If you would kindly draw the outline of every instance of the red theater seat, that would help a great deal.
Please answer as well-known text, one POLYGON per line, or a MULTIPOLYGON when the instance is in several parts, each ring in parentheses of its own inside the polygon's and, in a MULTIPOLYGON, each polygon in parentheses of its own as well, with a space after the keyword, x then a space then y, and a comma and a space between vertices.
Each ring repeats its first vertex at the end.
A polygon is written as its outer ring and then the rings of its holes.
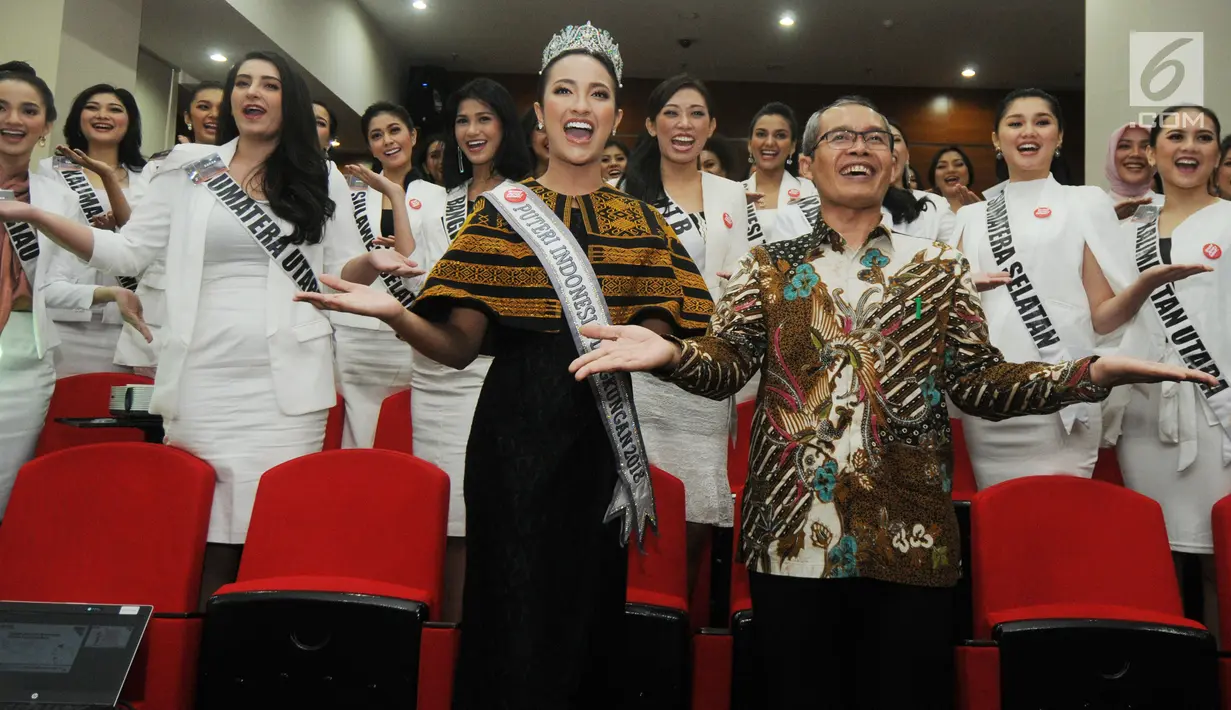
POLYGON ((1118 460, 1116 448, 1112 447, 1106 447, 1099 450, 1097 461, 1092 475, 1092 479, 1123 487, 1124 483, 1118 460))
MULTIPOLYGON (((1216 502, 1212 510, 1212 522, 1216 575, 1221 651, 1225 653, 1231 645, 1231 495, 1216 502)), ((1231 710, 1231 657, 1224 657, 1219 660, 1222 697, 1222 709, 1231 710)))
POLYGON ((190 617, 197 609, 202 564, 215 475, 210 465, 176 448, 144 443, 108 443, 74 447, 35 459, 20 470, 0 531, 0 598, 9 600, 153 605, 155 615, 121 698, 147 710, 178 710, 191 706, 200 632, 200 619, 190 617))
POLYGON ((1161 511, 1156 502, 1119 486, 1067 476, 1032 476, 1006 482, 976 493, 972 506, 974 582, 973 595, 975 637, 985 646, 958 649, 960 708, 1011 708, 1106 702, 1125 707, 1206 707, 1216 679, 1211 636, 1201 625, 1185 620, 1161 511))
POLYGON ((331 451, 341 449, 343 435, 345 415, 345 408, 343 398, 338 394, 335 406, 329 410, 327 419, 325 436, 322 447, 322 451, 331 451))
POLYGON ((199 709, 283 706, 405 706, 420 693, 418 680, 426 665, 428 674, 452 674, 452 656, 421 656, 421 638, 441 596, 449 487, 448 476, 431 464, 402 453, 368 448, 317 453, 282 464, 266 473, 259 488, 237 582, 223 587, 210 601, 204 633, 199 709))
POLYGON ((375 433, 374 448, 398 451, 413 455, 413 435, 411 415, 411 390, 406 390, 387 397, 382 404, 375 433))
POLYGON ((70 376, 57 380, 43 429, 36 447, 36 457, 75 446, 113 442, 142 442, 145 438, 140 430, 133 428, 83 429, 55 422, 57 418, 88 418, 112 416, 109 410, 111 387, 125 385, 153 385, 153 380, 139 375, 120 373, 89 373, 70 376))

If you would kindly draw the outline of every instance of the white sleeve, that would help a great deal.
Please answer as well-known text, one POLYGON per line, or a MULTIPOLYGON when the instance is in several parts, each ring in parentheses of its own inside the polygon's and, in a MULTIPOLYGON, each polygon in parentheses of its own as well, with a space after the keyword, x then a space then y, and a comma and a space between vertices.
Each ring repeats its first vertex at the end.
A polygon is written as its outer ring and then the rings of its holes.
POLYGON ((129 221, 117 233, 94 228, 94 249, 89 265, 105 273, 124 276, 140 274, 165 251, 170 235, 172 214, 175 205, 184 203, 182 190, 193 189, 192 185, 178 182, 175 174, 158 174, 156 179, 151 180, 139 204, 135 205, 129 221))
POLYGON ((327 221, 322 235, 324 252, 324 272, 333 275, 340 275, 346 263, 357 256, 364 255, 366 251, 355 220, 349 189, 342 175, 336 169, 329 172, 329 195, 335 204, 334 216, 327 221))
MULTIPOLYGON (((46 307, 51 308, 79 310, 87 310, 92 307, 94 295, 97 286, 94 282, 93 270, 73 254, 50 241, 45 240, 46 249, 40 258, 48 259, 49 263, 45 272, 46 280, 38 285, 39 290, 43 291, 46 307)), ((61 206, 56 210, 58 214, 81 224, 88 224, 75 199, 65 193, 61 206)))

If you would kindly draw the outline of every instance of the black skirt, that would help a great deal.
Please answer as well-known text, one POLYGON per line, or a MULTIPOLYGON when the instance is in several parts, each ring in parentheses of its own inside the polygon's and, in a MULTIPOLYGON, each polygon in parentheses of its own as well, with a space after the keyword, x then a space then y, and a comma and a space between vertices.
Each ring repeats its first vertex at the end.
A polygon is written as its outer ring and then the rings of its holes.
POLYGON ((566 368, 577 353, 569 333, 539 333, 501 328, 494 335, 494 358, 476 409, 467 450, 464 493, 467 510, 467 552, 461 644, 454 693, 455 710, 592 710, 619 706, 618 664, 626 660, 623 622, 628 551, 620 544, 618 523, 602 523, 617 480, 615 459, 589 384, 575 381, 566 368))

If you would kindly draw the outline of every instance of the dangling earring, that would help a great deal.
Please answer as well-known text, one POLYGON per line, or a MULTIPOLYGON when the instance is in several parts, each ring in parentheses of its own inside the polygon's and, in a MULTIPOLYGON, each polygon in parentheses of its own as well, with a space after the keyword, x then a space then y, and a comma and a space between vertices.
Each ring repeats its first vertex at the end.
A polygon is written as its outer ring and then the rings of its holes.
POLYGON ((542 122, 540 121, 536 123, 536 129, 540 131, 544 130, 544 126, 542 122))
POLYGON ((463 161, 463 154, 459 145, 458 147, 457 153, 458 159, 458 167, 459 173, 464 172, 465 168, 463 161))
POLYGON ((45 147, 47 144, 47 138, 45 135, 40 137, 38 144, 41 147, 45 147))
POLYGON ((1001 150, 997 149, 995 153, 995 157, 996 161, 1003 160, 1003 154, 1001 150))
POLYGON ((187 130, 190 132, 193 130, 193 127, 191 123, 189 122, 190 123, 186 123, 187 130))
POLYGON ((1059 145, 1058 145, 1054 153, 1054 158, 1059 159, 1061 156, 1061 149, 1059 145))
POLYGON ((612 135, 614 138, 617 134, 617 129, 613 127, 612 134, 612 135))
POLYGON ((748 156, 748 162, 750 165, 755 163, 753 156, 752 157, 751 152, 748 156))
POLYGON ((786 165, 788 165, 788 166, 792 164, 792 157, 788 157, 788 158, 786 161, 786 165))

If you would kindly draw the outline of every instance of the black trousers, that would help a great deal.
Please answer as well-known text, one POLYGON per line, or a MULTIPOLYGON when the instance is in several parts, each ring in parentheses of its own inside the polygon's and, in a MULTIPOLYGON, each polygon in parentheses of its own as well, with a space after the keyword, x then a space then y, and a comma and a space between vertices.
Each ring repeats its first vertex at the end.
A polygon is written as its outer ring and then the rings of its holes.
POLYGON ((865 579, 820 580, 751 573, 754 644, 767 681, 764 710, 947 710, 953 709, 953 589, 920 587, 865 579))

